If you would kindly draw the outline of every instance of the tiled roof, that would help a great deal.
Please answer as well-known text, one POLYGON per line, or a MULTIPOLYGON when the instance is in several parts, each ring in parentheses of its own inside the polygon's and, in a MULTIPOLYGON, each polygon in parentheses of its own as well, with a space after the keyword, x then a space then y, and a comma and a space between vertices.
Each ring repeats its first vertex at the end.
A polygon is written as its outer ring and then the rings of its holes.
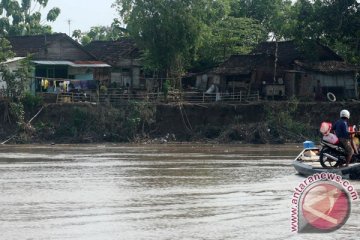
POLYGON ((311 70, 326 73, 330 73, 349 72, 353 72, 357 70, 357 68, 353 65, 346 63, 347 62, 331 61, 313 62, 311 63, 307 62, 295 61, 295 64, 300 67, 307 70, 311 70))
POLYGON ((94 41, 85 46, 85 49, 94 55, 99 59, 111 65, 115 65, 121 59, 140 59, 140 51, 136 46, 134 41, 129 39, 122 39, 115 41, 94 41))
POLYGON ((229 75, 238 74, 248 74, 252 72, 259 64, 266 60, 266 55, 260 54, 256 54, 252 55, 233 55, 227 60, 219 66, 212 71, 213 73, 220 74, 225 74, 229 75))
MULTIPOLYGON (((343 58, 342 58, 329 48, 314 41, 308 42, 313 48, 311 53, 311 57, 307 54, 293 41, 283 41, 278 43, 278 54, 277 52, 279 63, 284 65, 288 65, 292 64, 295 60, 308 61, 343 61, 343 58)), ((265 54, 275 56, 276 42, 263 42, 258 45, 252 53, 261 54, 265 54)))
POLYGON ((12 46, 12 50, 17 56, 21 56, 23 57, 29 54, 37 55, 35 54, 45 51, 47 46, 53 42, 60 41, 64 39, 69 42, 89 56, 89 59, 93 59, 96 60, 94 56, 84 49, 84 47, 80 44, 67 35, 63 33, 57 33, 53 34, 34 35, 24 36, 12 36, 7 38, 12 46))

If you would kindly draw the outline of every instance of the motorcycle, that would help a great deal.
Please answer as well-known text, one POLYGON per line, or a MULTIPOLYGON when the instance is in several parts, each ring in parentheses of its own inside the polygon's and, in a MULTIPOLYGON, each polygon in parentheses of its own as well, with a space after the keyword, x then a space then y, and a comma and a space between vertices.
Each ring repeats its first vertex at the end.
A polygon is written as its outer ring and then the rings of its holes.
MULTIPOLYGON (((327 168, 336 168, 346 164, 346 159, 345 150, 340 144, 338 139, 334 133, 330 133, 331 127, 331 123, 322 123, 320 130, 323 134, 321 142, 322 147, 319 154, 319 160, 322 167, 327 168)), ((354 150, 354 153, 350 162, 351 163, 360 162, 360 155, 358 150, 359 148, 358 144, 359 140, 359 136, 360 132, 356 131, 354 126, 349 128, 349 131, 352 138, 352 146, 354 150)))

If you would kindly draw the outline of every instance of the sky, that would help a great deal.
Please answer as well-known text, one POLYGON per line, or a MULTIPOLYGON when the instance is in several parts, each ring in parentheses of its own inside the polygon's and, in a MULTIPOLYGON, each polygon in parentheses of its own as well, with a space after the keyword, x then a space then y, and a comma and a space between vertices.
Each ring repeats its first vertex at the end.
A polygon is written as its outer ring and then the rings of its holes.
POLYGON ((44 10, 45 14, 43 13, 45 17, 49 9, 54 7, 58 7, 61 9, 61 13, 55 22, 48 24, 52 26, 53 32, 60 32, 64 33, 69 34, 69 27, 68 20, 70 20, 70 34, 75 30, 80 29, 82 32, 89 31, 92 26, 110 26, 114 18, 117 18, 118 16, 115 9, 110 7, 115 0, 49 0, 48 5, 44 10))

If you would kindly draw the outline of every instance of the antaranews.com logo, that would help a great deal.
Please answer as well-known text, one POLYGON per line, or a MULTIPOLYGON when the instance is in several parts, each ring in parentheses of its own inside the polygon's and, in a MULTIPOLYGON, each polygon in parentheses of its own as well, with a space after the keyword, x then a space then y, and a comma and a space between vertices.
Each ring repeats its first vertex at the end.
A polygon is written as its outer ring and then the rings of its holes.
POLYGON ((348 180, 345 180, 340 176, 334 173, 323 172, 308 177, 295 188, 292 198, 291 219, 291 231, 301 233, 318 233, 335 231, 343 226, 349 217, 351 212, 351 202, 359 199, 358 193, 348 180))

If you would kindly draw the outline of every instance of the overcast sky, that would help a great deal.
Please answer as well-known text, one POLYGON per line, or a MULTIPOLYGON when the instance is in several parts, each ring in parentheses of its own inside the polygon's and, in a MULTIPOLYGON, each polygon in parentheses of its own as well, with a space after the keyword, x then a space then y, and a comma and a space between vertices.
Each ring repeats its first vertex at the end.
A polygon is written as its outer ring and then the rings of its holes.
POLYGON ((113 19, 118 17, 114 8, 110 8, 114 0, 49 0, 48 5, 46 9, 50 9, 55 6, 61 8, 61 13, 55 22, 50 24, 54 32, 61 32, 69 34, 69 27, 68 20, 71 20, 70 26, 71 34, 73 30, 79 29, 82 31, 88 31, 93 26, 107 26, 111 25, 113 19))

